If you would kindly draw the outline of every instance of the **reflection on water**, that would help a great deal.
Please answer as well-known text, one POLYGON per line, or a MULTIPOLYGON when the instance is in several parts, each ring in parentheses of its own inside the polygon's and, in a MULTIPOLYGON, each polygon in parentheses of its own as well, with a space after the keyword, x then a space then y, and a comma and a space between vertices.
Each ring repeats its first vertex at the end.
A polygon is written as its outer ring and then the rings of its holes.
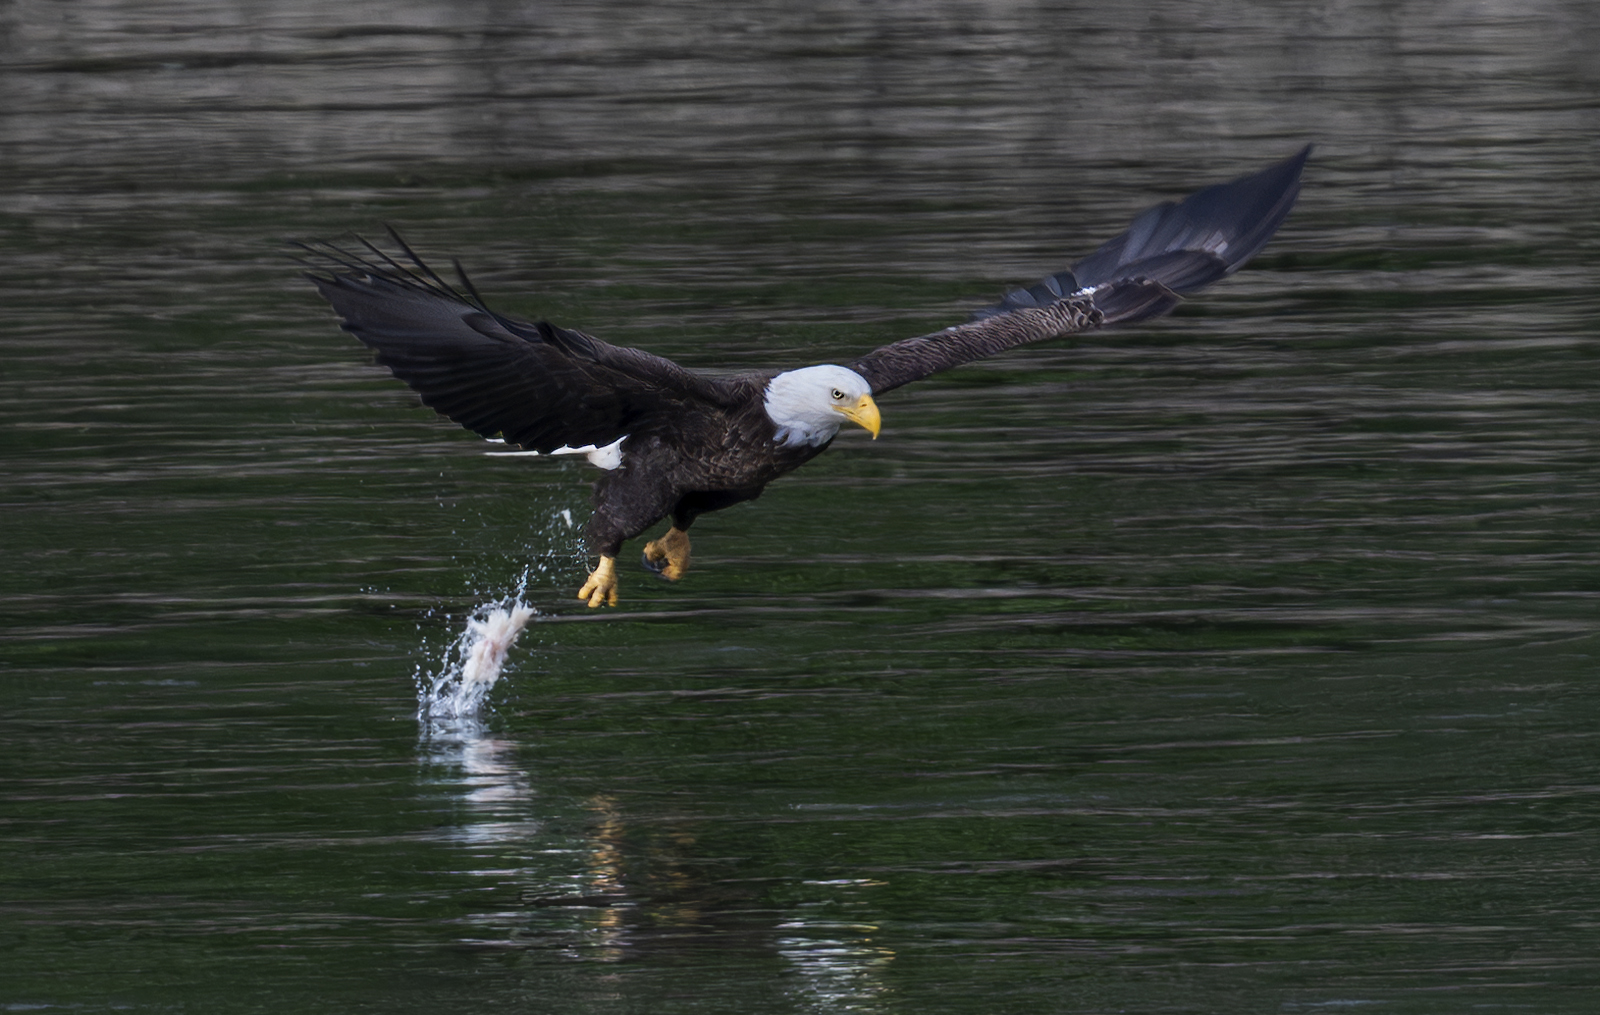
POLYGON ((602 907, 590 914, 585 914, 585 939, 580 956, 603 962, 621 961, 628 941, 624 907, 629 903, 625 886, 622 848, 625 825, 614 800, 607 797, 596 797, 585 803, 593 818, 584 853, 584 891, 577 901, 584 905, 602 907))
POLYGON ((445 771, 461 789, 469 820, 451 830, 451 835, 470 844, 503 844, 521 841, 538 832, 538 822, 528 818, 534 796, 527 772, 515 763, 516 744, 493 735, 481 717, 475 716, 436 718, 428 723, 421 745, 421 760, 427 765, 445 771))
MULTIPOLYGON (((552 948, 578 962, 619 963, 678 951, 683 934, 697 935, 718 924, 718 889, 690 873, 696 842, 692 834, 678 829, 653 842, 650 859, 641 861, 620 801, 604 794, 583 801, 584 831, 579 839, 553 832, 537 815, 541 802, 528 771, 518 764, 519 745, 494 734, 476 716, 427 723, 420 756, 434 780, 456 787, 466 812, 447 838, 472 854, 517 859, 520 866, 496 866, 476 873, 519 886, 519 907, 475 914, 470 942, 478 946, 552 948), (551 857, 560 857, 569 865, 567 878, 552 880, 551 857)), ((841 909, 871 909, 864 894, 886 882, 862 878, 803 881, 828 901, 804 903, 793 910, 762 912, 762 927, 725 928, 717 933, 773 950, 797 980, 787 989, 802 1012, 880 1011, 892 992, 883 972, 895 956, 891 949, 875 942, 876 925, 841 921, 828 915, 841 909)))
MULTIPOLYGON (((892 990, 885 974, 895 952, 873 941, 880 929, 876 925, 797 916, 778 924, 777 950, 802 979, 796 992, 805 1010, 819 1012, 874 1012, 891 1010, 892 990)), ((870 902, 850 898, 856 893, 885 883, 868 879, 853 878, 806 882, 836 896, 829 904, 871 912, 870 902)))
POLYGON ((892 951, 871 944, 869 934, 877 928, 872 926, 795 921, 779 926, 788 936, 778 938, 779 953, 791 964, 802 983, 795 992, 803 1010, 821 1012, 875 1012, 889 1010, 890 991, 881 973, 894 957, 892 951))

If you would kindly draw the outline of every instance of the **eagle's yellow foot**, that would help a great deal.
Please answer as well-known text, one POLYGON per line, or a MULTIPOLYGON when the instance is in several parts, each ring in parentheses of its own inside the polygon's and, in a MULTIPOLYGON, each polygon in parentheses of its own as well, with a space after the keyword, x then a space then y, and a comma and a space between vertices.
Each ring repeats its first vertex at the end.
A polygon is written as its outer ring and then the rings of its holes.
POLYGON ((645 567, 660 574, 663 578, 676 581, 686 573, 691 560, 689 536, 685 530, 673 527, 659 539, 647 543, 643 551, 643 563, 645 567))
POLYGON ((607 556, 601 556, 598 564, 578 593, 577 599, 586 600, 590 608, 606 605, 614 606, 618 603, 617 584, 614 558, 607 556))

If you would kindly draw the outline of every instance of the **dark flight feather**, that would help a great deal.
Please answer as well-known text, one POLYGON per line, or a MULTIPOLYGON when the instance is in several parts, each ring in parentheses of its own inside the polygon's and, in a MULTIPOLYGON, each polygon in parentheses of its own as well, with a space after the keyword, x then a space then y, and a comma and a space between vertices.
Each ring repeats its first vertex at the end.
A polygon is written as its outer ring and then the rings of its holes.
POLYGON ((736 404, 740 393, 735 387, 637 349, 613 346, 582 333, 541 322, 529 324, 490 311, 463 274, 465 293, 447 284, 395 236, 411 265, 403 264, 373 247, 371 258, 327 243, 303 248, 318 259, 308 276, 339 314, 344 328, 377 352, 376 360, 417 391, 425 404, 477 433, 545 453, 563 447, 602 446, 700 405, 726 408, 736 404))
POLYGON ((933 374, 1023 344, 1066 336, 1110 324, 1144 320, 1165 314, 1186 296, 1237 270, 1264 246, 1288 214, 1298 194, 1302 169, 1311 149, 1309 145, 1294 156, 1263 171, 1203 189, 1177 203, 1167 202, 1143 212, 1127 229, 1071 268, 1006 295, 1000 304, 978 311, 970 322, 932 334, 904 340, 876 349, 848 365, 870 382, 875 395, 933 374))

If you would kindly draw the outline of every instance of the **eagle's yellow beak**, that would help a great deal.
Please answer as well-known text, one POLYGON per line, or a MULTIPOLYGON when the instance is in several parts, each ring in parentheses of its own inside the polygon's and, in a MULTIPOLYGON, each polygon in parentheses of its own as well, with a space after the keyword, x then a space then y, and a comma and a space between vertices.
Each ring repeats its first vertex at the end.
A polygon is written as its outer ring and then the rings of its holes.
POLYGON ((842 414, 849 420, 869 431, 873 439, 877 439, 881 426, 881 417, 878 407, 870 395, 863 395, 854 406, 833 406, 834 409, 842 414))

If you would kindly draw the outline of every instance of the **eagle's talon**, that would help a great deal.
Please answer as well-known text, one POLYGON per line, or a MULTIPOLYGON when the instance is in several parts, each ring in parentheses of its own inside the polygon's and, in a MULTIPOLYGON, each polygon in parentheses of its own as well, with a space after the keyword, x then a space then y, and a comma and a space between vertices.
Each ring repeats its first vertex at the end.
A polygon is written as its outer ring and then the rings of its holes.
POLYGON ((589 607, 593 608, 603 605, 616 606, 618 601, 617 582, 613 557, 601 556, 598 564, 578 593, 578 600, 586 600, 589 607))
POLYGON ((647 543, 643 550, 642 559, 643 566, 668 580, 676 581, 686 573, 691 560, 690 541, 686 531, 673 526, 659 539, 647 543))

